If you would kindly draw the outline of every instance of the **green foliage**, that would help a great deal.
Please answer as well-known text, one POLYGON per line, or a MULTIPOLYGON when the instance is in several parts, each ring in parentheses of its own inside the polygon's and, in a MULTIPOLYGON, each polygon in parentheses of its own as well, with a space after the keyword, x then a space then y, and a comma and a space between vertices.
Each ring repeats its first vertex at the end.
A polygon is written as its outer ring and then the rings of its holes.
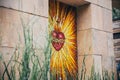
POLYGON ((109 72, 107 71, 103 71, 102 73, 104 74, 100 75, 100 74, 95 72, 95 70, 94 66, 91 67, 91 71, 90 75, 87 75, 86 72, 86 68, 85 61, 87 56, 84 56, 82 63, 82 66, 81 71, 79 76, 80 76, 79 80, 114 80, 114 73, 109 74, 109 72))
MULTIPOLYGON (((50 69, 49 68, 50 58, 51 54, 50 43, 50 38, 48 34, 46 37, 48 41, 48 42, 45 47, 42 54, 44 54, 45 59, 43 60, 45 61, 41 62, 40 61, 41 56, 40 58, 35 51, 35 48, 33 48, 33 40, 32 27, 31 29, 32 24, 31 26, 27 25, 26 26, 21 18, 23 29, 25 45, 23 51, 21 51, 21 48, 19 46, 15 48, 14 52, 10 59, 8 63, 7 63, 3 61, 3 64, 5 69, 2 75, 2 76, 1 80, 5 80, 5 74, 7 74, 8 79, 11 80, 48 80, 48 74, 50 69), (22 54, 22 58, 23 59, 19 60, 21 56, 19 55, 22 54), (16 73, 19 73, 19 76, 16 75, 16 73), (10 70, 10 71, 8 70, 9 68, 10 70)), ((41 52, 41 49, 39 49, 40 51, 38 52, 41 52)))
MULTIPOLYGON (((3 74, 1 80, 6 80, 4 79, 5 73, 6 73, 8 77, 9 80, 17 80, 18 75, 17 77, 16 74, 16 70, 15 68, 17 64, 19 65, 18 68, 19 76, 20 76, 19 80, 48 80, 49 67, 51 51, 49 44, 50 46, 50 40, 48 40, 48 43, 45 48, 44 52, 45 60, 43 64, 43 67, 41 64, 39 60, 39 58, 35 53, 35 51, 32 46, 32 42, 31 42, 31 46, 29 42, 31 41, 27 42, 29 43, 29 45, 27 44, 26 43, 27 48, 25 48, 25 51, 23 53, 23 57, 21 62, 19 62, 19 50, 17 54, 16 51, 17 50, 19 49, 16 48, 13 55, 7 64, 3 61, 3 62, 5 69, 3 74), (15 65, 11 66, 11 71, 9 72, 8 68, 11 63, 12 65, 12 61, 14 64, 15 65), (32 64, 32 68, 30 68, 30 61, 32 64), (27 50, 28 49, 30 50, 27 50)), ((86 55, 83 59, 82 65, 81 72, 79 76, 80 76, 79 80, 114 80, 114 74, 113 72, 110 76, 108 72, 109 71, 103 71, 103 75, 102 76, 98 73, 95 72, 94 66, 92 66, 91 70, 91 74, 88 76, 86 73, 86 68, 85 61, 87 56, 86 55)), ((28 38, 29 40, 33 40, 29 38, 28 38)), ((55 79, 50 79, 53 80, 55 79)), ((27 40, 27 38, 25 39, 27 40)), ((78 80, 77 78, 76 80, 78 80)), ((26 38, 26 35, 25 36, 26 38)))
POLYGON ((120 19, 120 10, 116 8, 113 8, 112 13, 113 11, 113 20, 118 19, 120 19))
POLYGON ((0 60, 2 60, 2 54, 0 52, 0 60))
MULTIPOLYGON (((14 52, 10 59, 8 63, 7 64, 4 60, 3 62, 4 68, 5 68, 3 72, 2 76, 0 80, 5 80, 5 72, 9 80, 48 80, 48 77, 50 77, 50 72, 49 72, 50 70, 49 65, 50 65, 51 49, 50 45, 51 41, 51 38, 49 34, 47 36, 47 38, 46 36, 48 42, 47 43, 43 51, 44 56, 45 58, 43 62, 41 64, 40 58, 42 58, 37 55, 36 54, 35 49, 33 47, 33 35, 31 30, 32 30, 30 26, 24 24, 23 20, 21 20, 22 22, 24 36, 25 46, 23 51, 22 52, 19 46, 15 48, 14 52), (21 56, 19 55, 22 54, 22 60, 19 60, 21 56), (19 73, 19 76, 15 75, 18 73, 19 73), (8 70, 10 66, 10 69, 11 67, 10 71, 8 70)), ((94 66, 92 66, 90 75, 88 76, 86 73, 86 68, 85 61, 87 56, 85 56, 82 63, 82 67, 80 72, 82 72, 79 75, 79 80, 114 80, 114 73, 111 74, 111 75, 107 72, 109 71, 103 71, 103 75, 102 76, 98 73, 95 72, 94 66)), ((0 55, 1 60, 2 59, 2 55, 0 55)), ((39 49, 40 51, 42 50, 40 49, 39 49)), ((50 79, 53 80, 55 79, 50 79)), ((76 80, 78 80, 77 78, 76 80)))

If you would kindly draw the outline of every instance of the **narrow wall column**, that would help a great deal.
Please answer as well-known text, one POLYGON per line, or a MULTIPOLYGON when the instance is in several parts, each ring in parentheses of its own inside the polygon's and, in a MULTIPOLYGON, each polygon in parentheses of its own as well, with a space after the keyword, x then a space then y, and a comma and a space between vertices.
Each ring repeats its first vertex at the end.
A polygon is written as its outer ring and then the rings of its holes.
POLYGON ((103 1, 97 0, 97 2, 95 3, 91 2, 91 4, 88 4, 78 7, 78 11, 77 26, 78 27, 77 32, 77 37, 78 55, 78 62, 79 72, 80 74, 83 63, 82 62, 84 57, 85 57, 86 73, 87 75, 91 75, 90 74, 92 67, 94 67, 95 72, 100 74, 102 75, 104 71, 113 72, 115 68, 114 59, 113 42, 112 25, 112 13, 111 4, 111 0, 103 1))
MULTIPOLYGON (((0 55, 2 55, 2 60, 0 58, 0 78, 1 78, 5 69, 5 67, 2 61, 3 61, 4 60, 7 65, 12 55, 14 54, 15 48, 19 46, 21 50, 19 55, 22 56, 23 52, 22 52, 24 48, 24 39, 23 28, 22 21, 25 24, 31 23, 29 24, 33 29, 33 45, 36 51, 38 51, 38 49, 43 49, 46 42, 46 33, 48 25, 48 0, 0 0, 0 55)), ((5 80, 8 80, 8 77, 6 73, 5 74, 5 80)), ((43 53, 42 55, 40 51, 38 55, 39 56, 43 56, 43 53)), ((12 63, 8 66, 8 70, 12 69, 11 68, 10 66, 12 63)), ((17 72, 18 77, 20 77, 17 72)))

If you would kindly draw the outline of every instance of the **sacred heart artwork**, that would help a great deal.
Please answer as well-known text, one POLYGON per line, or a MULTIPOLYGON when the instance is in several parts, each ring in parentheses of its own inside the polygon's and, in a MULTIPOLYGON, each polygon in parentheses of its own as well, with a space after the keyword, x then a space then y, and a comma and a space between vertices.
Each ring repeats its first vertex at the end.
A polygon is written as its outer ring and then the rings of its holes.
POLYGON ((52 54, 51 52, 50 63, 50 76, 51 74, 50 79, 53 80, 76 80, 78 67, 77 66, 77 53, 76 49, 77 51, 76 42, 76 8, 73 7, 62 3, 55 0, 50 0, 49 3, 49 33, 51 37, 51 47, 52 51, 51 49, 52 54))
POLYGON ((54 48, 58 51, 63 47, 65 39, 64 33, 55 31, 52 31, 52 36, 53 40, 52 38, 52 44, 54 48))

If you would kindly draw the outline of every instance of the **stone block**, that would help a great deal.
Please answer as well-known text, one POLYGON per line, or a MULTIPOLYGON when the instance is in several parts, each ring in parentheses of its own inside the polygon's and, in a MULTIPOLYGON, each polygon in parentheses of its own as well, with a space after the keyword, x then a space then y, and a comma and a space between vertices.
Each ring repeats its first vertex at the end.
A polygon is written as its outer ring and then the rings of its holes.
POLYGON ((115 67, 116 69, 115 62, 115 57, 113 56, 102 56, 102 65, 103 71, 107 71, 110 72, 108 73, 115 72, 115 67))
POLYGON ((92 30, 91 29, 87 29, 89 30, 77 31, 77 45, 78 51, 78 55, 92 54, 93 54, 93 47, 92 34, 92 30))
POLYGON ((92 36, 93 40, 93 53, 96 54, 104 55, 108 55, 108 44, 107 33, 103 31, 98 31, 100 30, 93 29, 93 38, 92 36))
POLYGON ((104 8, 108 8, 106 9, 112 10, 112 0, 98 0, 98 4, 97 2, 98 5, 103 7, 104 8))
POLYGON ((113 24, 112 19, 112 11, 105 9, 103 9, 103 18, 104 16, 103 21, 103 28, 104 30, 109 32, 113 32, 113 27, 112 24, 113 26, 112 22, 113 24))
POLYGON ((105 9, 103 9, 103 30, 110 32, 113 32, 113 28, 112 19, 112 11, 105 9))
POLYGON ((96 6, 100 6, 107 9, 112 10, 112 0, 57 0, 67 4, 75 6, 79 6, 85 4, 90 4, 88 3, 95 4, 96 6))
POLYGON ((14 9, 17 10, 24 11, 25 12, 34 14, 46 17, 48 17, 48 0, 0 0, 0 6, 1 6, 14 9))
POLYGON ((112 33, 105 32, 100 30, 94 29, 88 29, 86 30, 81 30, 77 32, 77 41, 78 53, 79 55, 90 54, 97 54, 105 56, 114 56, 114 53, 113 48, 114 50, 113 43, 113 37, 112 33))
POLYGON ((115 80, 117 80, 117 75, 116 64, 115 60, 116 61, 114 56, 102 56, 102 64, 103 74, 104 76, 106 71, 107 71, 109 76, 112 77, 114 77, 115 80), (113 74, 114 74, 114 75, 113 76, 113 74))
POLYGON ((32 45, 36 48, 40 48, 44 49, 45 45, 46 46, 49 39, 48 34, 49 33, 48 30, 48 19, 40 18, 39 17, 36 23, 35 21, 35 23, 32 28, 33 28, 33 44, 35 45, 32 45))
POLYGON ((21 27, 19 25, 7 23, 8 22, 4 23, 6 22, 2 23, 0 23, 0 32, 1 42, 1 46, 15 47, 18 46, 16 45, 20 43, 20 44, 22 47, 24 42, 23 39, 24 41, 23 37, 19 38, 19 36, 23 36, 23 32, 21 31, 21 27), (19 29, 18 30, 18 28, 19 28, 19 29))
POLYGON ((114 51, 114 45, 113 42, 114 44, 113 37, 113 33, 107 33, 108 46, 108 56, 115 56, 114 51))
POLYGON ((79 7, 77 11, 77 17, 78 15, 77 20, 77 30, 83 30, 88 29, 92 27, 92 24, 91 15, 92 17, 91 13, 91 9, 89 3, 88 5, 84 5, 79 7))
POLYGON ((5 16, 1 18, 0 29, 0 36, 2 40, 1 41, 1 46, 3 46, 14 47, 20 43, 20 44, 23 48, 24 44, 24 39, 23 28, 24 26, 28 26, 28 27, 32 28, 33 34, 33 39, 34 47, 37 46, 41 46, 43 49, 44 45, 42 44, 46 43, 47 30, 48 24, 48 19, 43 17, 36 16, 24 13, 19 12, 12 10, 4 8, 0 8, 0 13, 1 11, 0 15, 5 16))
MULTIPOLYGON (((4 70, 5 70, 5 67, 4 62, 7 66, 8 64, 10 60, 12 55, 13 55, 14 51, 14 49, 12 48, 0 47, 0 54, 2 57, 0 60, 0 78, 2 78, 4 70)), ((4 79, 5 80, 9 80, 7 74, 5 72, 4 79)), ((10 68, 12 68, 9 66, 11 66, 11 62, 10 64, 8 67, 7 67, 9 72, 10 72, 10 68)))
MULTIPOLYGON (((83 73, 85 73, 86 76, 90 76, 92 72, 94 71, 96 73, 100 73, 98 74, 102 75, 102 69, 101 60, 101 56, 97 55, 84 55, 82 56, 78 56, 78 62, 79 72, 79 77, 81 72, 82 72, 81 69, 82 71, 83 69, 83 73), (92 70, 93 70, 93 71, 92 71, 92 70)), ((83 75, 84 75, 84 74, 83 74, 83 75)))
POLYGON ((91 19, 92 23, 91 21, 92 26, 91 27, 96 29, 103 30, 103 8, 99 6, 92 4, 91 5, 91 19))
POLYGON ((3 22, 9 23, 13 23, 14 20, 14 23, 20 23, 20 15, 19 17, 20 14, 16 11, 15 11, 8 9, 4 8, 0 8, 0 19, 1 23, 5 23, 3 22))
POLYGON ((98 0, 84 0, 86 1, 93 4, 98 4, 98 0))
MULTIPOLYGON (((0 54, 2 57, 0 59, 0 77, 1 79, 5 70, 5 65, 4 64, 8 65, 7 66, 7 68, 10 75, 11 68, 15 69, 15 75, 14 75, 16 78, 18 80, 20 76, 19 73, 19 69, 22 69, 23 66, 21 65, 23 60, 24 60, 23 54, 24 56, 25 53, 24 52, 25 48, 21 48, 17 47, 19 48, 4 47, 0 47, 0 54)), ((34 49, 35 53, 35 54, 38 58, 39 59, 39 63, 42 67, 44 62, 45 64, 44 60, 45 62, 45 54, 44 54, 42 49, 34 49)), ((29 53, 30 58, 29 61, 29 67, 32 71, 33 65, 33 64, 32 60, 36 60, 35 56, 34 55, 33 57, 31 53, 29 53)), ((9 80, 8 77, 8 76, 5 71, 4 80, 9 80)))
POLYGON ((74 6, 78 6, 89 3, 85 1, 87 0, 57 0, 63 3, 68 4, 74 6))
POLYGON ((88 29, 86 30, 81 30, 77 32, 77 41, 78 53, 79 55, 92 54, 96 54, 106 56, 114 56, 114 53, 113 48, 114 50, 113 45, 113 37, 112 33, 106 32, 100 30, 94 29, 88 29))
POLYGON ((93 4, 87 4, 89 5, 84 5, 79 7, 77 13, 78 11, 77 15, 78 13, 77 17, 78 15, 77 20, 78 31, 79 30, 83 30, 93 28, 98 29, 103 31, 112 32, 113 32, 112 23, 112 11, 104 8, 100 6, 93 4))

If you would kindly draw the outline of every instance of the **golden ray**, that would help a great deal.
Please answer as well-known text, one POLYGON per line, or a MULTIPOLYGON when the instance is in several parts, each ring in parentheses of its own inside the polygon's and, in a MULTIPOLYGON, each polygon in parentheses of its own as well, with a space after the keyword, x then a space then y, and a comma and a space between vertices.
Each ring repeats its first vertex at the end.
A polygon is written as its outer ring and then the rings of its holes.
MULTIPOLYGON (((65 38, 65 39, 63 38, 64 43, 59 42, 59 40, 57 37, 56 39, 58 42, 51 41, 52 45, 51 48, 52 46, 52 53, 50 63, 50 68, 51 74, 55 76, 57 78, 62 77, 61 78, 63 79, 61 80, 66 80, 67 78, 67 76, 76 77, 77 71, 77 62, 76 55, 77 57, 76 48, 76 31, 75 16, 75 12, 74 8, 71 7, 56 1, 57 0, 50 0, 50 5, 49 3, 50 8, 49 13, 49 31, 51 35, 53 31, 57 31, 59 34, 60 32, 64 34, 65 38), (59 50, 55 49, 56 48, 55 44, 56 45, 58 46, 63 45, 59 50)), ((59 79, 55 79, 57 80, 59 79)))

